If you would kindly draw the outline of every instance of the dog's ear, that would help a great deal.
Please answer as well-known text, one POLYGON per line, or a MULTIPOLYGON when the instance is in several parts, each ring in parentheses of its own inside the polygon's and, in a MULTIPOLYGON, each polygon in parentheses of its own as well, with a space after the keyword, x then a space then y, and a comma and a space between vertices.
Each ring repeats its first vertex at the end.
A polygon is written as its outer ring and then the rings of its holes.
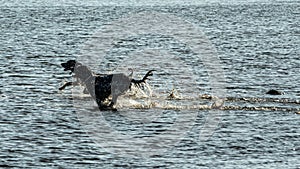
POLYGON ((76 60, 69 60, 68 63, 71 64, 75 65, 77 63, 76 60))

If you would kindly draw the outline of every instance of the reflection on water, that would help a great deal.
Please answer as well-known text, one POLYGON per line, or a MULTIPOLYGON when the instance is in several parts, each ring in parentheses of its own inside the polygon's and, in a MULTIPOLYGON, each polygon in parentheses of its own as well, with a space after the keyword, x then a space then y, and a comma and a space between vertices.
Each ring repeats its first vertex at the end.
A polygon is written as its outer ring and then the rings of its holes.
MULTIPOLYGON (((220 168, 225 166, 229 168, 299 168, 300 136, 299 129, 299 104, 299 74, 300 69, 299 48, 299 3, 265 4, 221 5, 179 7, 130 7, 12 7, 1 7, 0 18, 1 22, 0 69, 1 75, 0 82, 0 124, 1 136, 0 167, 19 167, 40 168, 44 167, 79 168, 126 168, 135 167, 152 168, 156 167, 191 168, 220 168), (106 111, 102 115, 111 126, 122 133, 129 133, 140 139, 161 133, 176 121, 180 114, 196 113, 196 117, 192 126, 180 142, 163 153, 146 158, 117 156, 102 148, 91 138, 78 118, 77 108, 72 106, 74 101, 71 88, 58 93, 58 88, 63 81, 70 80, 69 75, 60 68, 60 63, 80 55, 80 48, 99 27, 109 21, 139 10, 153 10, 175 14, 201 27, 204 32, 216 47, 226 75, 227 91, 226 101, 222 110, 222 122, 208 141, 199 142, 199 133, 205 121, 212 102, 206 94, 211 94, 207 73, 204 65, 200 61, 198 69, 193 69, 195 76, 193 80, 194 88, 190 91, 172 77, 180 78, 180 70, 175 63, 165 64, 156 73, 149 83, 155 97, 150 100, 125 96, 120 97, 119 112, 115 114, 106 111), (285 92, 285 95, 269 96, 264 93, 271 89, 277 89, 285 92), (178 90, 179 99, 167 99, 172 89, 178 90)), ((106 67, 97 68, 98 62, 93 62, 91 66, 95 72, 108 71, 104 73, 120 70, 112 67, 117 60, 110 60, 106 67)), ((123 61, 136 69, 133 76, 138 77, 148 68, 129 60, 123 61)), ((139 63, 147 62, 139 57, 139 63)), ((91 108, 90 112, 101 113, 91 108)), ((141 51, 134 51, 137 56, 141 51)))

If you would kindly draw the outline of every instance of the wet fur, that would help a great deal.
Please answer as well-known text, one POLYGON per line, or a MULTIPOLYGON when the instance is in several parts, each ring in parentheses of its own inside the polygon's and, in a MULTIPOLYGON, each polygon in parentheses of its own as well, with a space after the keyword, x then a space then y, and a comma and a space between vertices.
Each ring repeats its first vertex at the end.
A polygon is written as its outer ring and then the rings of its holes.
POLYGON ((131 88, 132 84, 138 86, 136 87, 141 87, 143 83, 145 83, 149 76, 152 76, 152 70, 148 71, 146 75, 140 80, 131 79, 130 77, 122 73, 114 74, 103 74, 99 75, 95 74, 86 66, 74 60, 70 60, 65 63, 61 64, 65 71, 70 71, 75 74, 75 77, 79 80, 75 82, 68 82, 59 88, 59 90, 63 90, 66 86, 81 84, 85 85, 87 91, 97 103, 100 110, 117 110, 112 107, 117 103, 117 98, 131 88), (112 94, 112 99, 109 105, 104 104, 104 101, 112 94))

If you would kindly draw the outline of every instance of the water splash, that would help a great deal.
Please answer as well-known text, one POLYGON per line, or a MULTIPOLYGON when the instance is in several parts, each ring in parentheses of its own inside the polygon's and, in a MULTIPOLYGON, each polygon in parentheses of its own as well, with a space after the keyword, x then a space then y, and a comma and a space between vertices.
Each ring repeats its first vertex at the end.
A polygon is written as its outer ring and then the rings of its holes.
MULTIPOLYGON (((208 94, 204 94, 197 96, 193 97, 188 95, 184 95, 177 91, 175 87, 170 91, 165 93, 156 93, 148 83, 145 83, 142 88, 139 88, 134 86, 127 92, 123 95, 119 97, 116 106, 117 109, 149 109, 172 110, 209 110, 213 109, 228 110, 258 111, 275 111, 300 112, 300 101, 287 98, 270 98, 248 97, 228 97, 220 99, 214 96, 208 94), (293 107, 289 106, 293 104, 293 107)), ((73 88, 73 97, 79 98, 83 100, 91 99, 88 94, 83 93, 84 89, 81 85, 81 87, 76 87, 75 91, 73 88)), ((95 107, 98 105, 96 103, 92 105, 95 107)))

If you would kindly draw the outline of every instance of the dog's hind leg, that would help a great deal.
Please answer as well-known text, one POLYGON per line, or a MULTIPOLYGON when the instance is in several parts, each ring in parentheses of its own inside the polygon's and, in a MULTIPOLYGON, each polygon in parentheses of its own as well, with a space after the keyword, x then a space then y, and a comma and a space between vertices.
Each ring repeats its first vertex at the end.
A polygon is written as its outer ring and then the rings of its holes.
POLYGON ((117 103, 117 99, 118 95, 113 95, 112 98, 112 100, 110 104, 109 103, 109 107, 113 109, 114 110, 118 110, 112 107, 117 103))

